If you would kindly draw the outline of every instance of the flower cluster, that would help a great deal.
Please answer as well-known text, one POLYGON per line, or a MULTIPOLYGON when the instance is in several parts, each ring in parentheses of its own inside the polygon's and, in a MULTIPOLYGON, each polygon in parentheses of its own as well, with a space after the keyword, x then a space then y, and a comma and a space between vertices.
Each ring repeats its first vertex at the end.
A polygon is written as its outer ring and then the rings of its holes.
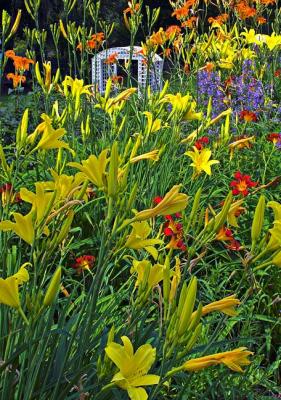
POLYGON ((229 90, 231 97, 231 105, 236 115, 243 111, 248 111, 255 110, 256 117, 262 111, 265 103, 265 97, 263 83, 258 79, 254 76, 255 72, 255 66, 252 60, 244 60, 242 68, 242 72, 240 75, 232 77, 231 81, 229 83, 229 90))
POLYGON ((211 71, 206 68, 198 71, 197 79, 198 85, 199 103, 207 107, 210 97, 212 98, 212 118, 214 118, 222 112, 227 108, 225 103, 226 95, 223 89, 223 85, 220 74, 215 71, 211 71))
POLYGON ((21 85, 21 84, 26 82, 26 78, 23 74, 25 73, 23 72, 29 71, 30 64, 34 64, 34 60, 25 57, 17 56, 13 50, 9 50, 5 52, 5 57, 9 59, 13 60, 13 64, 15 68, 15 73, 8 73, 7 75, 7 79, 13 81, 13 87, 16 88, 21 85))

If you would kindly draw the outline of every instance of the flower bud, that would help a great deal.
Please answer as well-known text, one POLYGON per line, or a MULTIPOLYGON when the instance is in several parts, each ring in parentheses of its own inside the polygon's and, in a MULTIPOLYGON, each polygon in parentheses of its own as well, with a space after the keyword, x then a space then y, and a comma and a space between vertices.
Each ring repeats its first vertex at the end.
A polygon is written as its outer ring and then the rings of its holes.
POLYGON ((264 220, 265 206, 265 196, 261 195, 255 210, 252 226, 251 230, 252 248, 252 252, 253 250, 262 230, 264 220))
POLYGON ((43 305, 46 307, 50 306, 54 301, 56 297, 60 287, 61 275, 61 267, 58 267, 53 276, 50 283, 46 293, 43 301, 43 305))

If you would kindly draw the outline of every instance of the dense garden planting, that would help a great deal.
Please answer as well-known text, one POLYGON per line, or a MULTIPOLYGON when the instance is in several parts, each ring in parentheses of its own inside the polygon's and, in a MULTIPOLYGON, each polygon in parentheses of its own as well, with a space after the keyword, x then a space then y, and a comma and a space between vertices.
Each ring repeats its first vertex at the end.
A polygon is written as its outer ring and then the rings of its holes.
POLYGON ((57 19, 46 29, 41 28, 40 0, 25 0, 15 16, 2 9, 1 38, 0 163, 0 399, 5 400, 68 400, 255 399, 280 398, 281 276, 281 13, 277 0, 180 0, 170 1, 172 24, 159 27, 160 9, 132 0, 124 7, 122 19, 131 56, 123 63, 118 60, 118 51, 109 55, 103 62, 110 71, 115 65, 118 73, 107 78, 105 92, 101 91, 91 75, 91 59, 101 51, 109 48, 117 27, 106 18, 98 0, 62 0, 57 19), (152 89, 149 79, 156 53, 164 60, 163 83, 152 89), (146 84, 139 88, 133 60, 136 45, 141 47, 138 53, 148 72, 146 84), (22 23, 23 9, 30 21, 26 27, 22 23))

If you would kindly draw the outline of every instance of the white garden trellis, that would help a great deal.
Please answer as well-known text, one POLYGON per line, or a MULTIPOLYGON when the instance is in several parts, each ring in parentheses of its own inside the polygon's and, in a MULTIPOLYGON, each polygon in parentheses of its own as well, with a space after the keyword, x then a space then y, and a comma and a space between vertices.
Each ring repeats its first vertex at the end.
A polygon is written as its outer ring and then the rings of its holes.
MULTIPOLYGON (((100 52, 92 58, 92 82, 100 93, 104 93, 105 91, 107 81, 110 77, 117 76, 118 63, 105 63, 109 56, 115 55, 118 62, 119 61, 124 60, 125 63, 129 61, 130 57, 130 47, 116 47, 114 48, 107 49, 100 52)), ((155 54, 149 72, 145 60, 145 59, 141 52, 142 48, 134 45, 132 55, 132 61, 137 61, 137 66, 138 74, 137 79, 139 94, 148 84, 153 91, 158 91, 162 89, 163 60, 159 55, 155 54)))

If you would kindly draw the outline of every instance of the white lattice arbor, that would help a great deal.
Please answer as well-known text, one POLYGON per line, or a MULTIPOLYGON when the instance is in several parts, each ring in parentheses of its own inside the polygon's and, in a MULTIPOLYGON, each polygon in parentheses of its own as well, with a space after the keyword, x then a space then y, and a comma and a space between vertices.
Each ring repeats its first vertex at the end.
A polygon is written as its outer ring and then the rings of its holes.
MULTIPOLYGON (((102 51, 92 58, 92 83, 97 86, 98 91, 101 93, 105 93, 106 82, 110 77, 117 76, 118 68, 118 62, 123 61, 126 63, 130 58, 130 47, 116 47, 108 49, 102 51), (111 63, 106 62, 110 56, 116 57, 117 62, 111 63)), ((137 80, 139 92, 148 85, 150 86, 153 91, 157 91, 161 90, 162 86, 163 60, 160 56, 156 54, 150 67, 149 72, 144 57, 141 52, 142 48, 138 46, 133 46, 132 61, 137 61, 137 80)))

